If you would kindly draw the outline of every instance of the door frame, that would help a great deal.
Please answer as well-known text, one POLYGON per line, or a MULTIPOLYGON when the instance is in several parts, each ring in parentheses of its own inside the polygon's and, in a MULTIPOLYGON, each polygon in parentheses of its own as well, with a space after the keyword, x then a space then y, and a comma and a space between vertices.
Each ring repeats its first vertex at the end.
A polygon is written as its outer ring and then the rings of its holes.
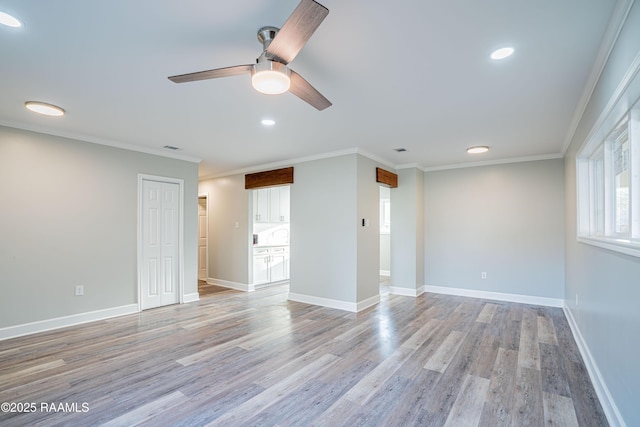
POLYGON ((142 278, 143 256, 143 204, 144 200, 143 185, 143 181, 153 181, 165 183, 178 184, 179 188, 179 208, 178 231, 179 235, 178 240, 178 295, 180 304, 184 304, 184 180, 175 178, 145 174, 138 173, 137 231, 137 300, 138 312, 142 312, 142 278))
MULTIPOLYGON (((206 217, 205 226, 207 238, 206 239, 206 254, 205 265, 206 273, 205 281, 209 282, 208 281, 209 277, 209 198, 208 193, 198 193, 198 199, 205 198, 205 209, 206 217)), ((199 265, 198 268, 199 270, 199 265)))

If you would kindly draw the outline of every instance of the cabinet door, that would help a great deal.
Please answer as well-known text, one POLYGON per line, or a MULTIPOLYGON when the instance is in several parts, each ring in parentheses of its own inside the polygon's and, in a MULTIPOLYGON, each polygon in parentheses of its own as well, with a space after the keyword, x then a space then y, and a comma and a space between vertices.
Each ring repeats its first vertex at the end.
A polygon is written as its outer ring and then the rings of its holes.
POLYGON ((282 186, 278 187, 270 188, 270 212, 271 222, 276 223, 285 223, 289 222, 289 210, 290 190, 289 186, 282 186))
POLYGON ((279 217, 281 222, 290 223, 290 186, 285 186, 280 188, 279 201, 279 217))
POLYGON ((270 202, 270 218, 273 223, 281 222, 280 205, 280 187, 269 188, 270 192, 269 191, 270 202))
POLYGON ((262 254, 260 255, 254 255, 253 260, 253 283, 256 284, 268 283, 270 281, 269 272, 269 254, 262 254))
POLYGON ((258 189, 254 191, 254 222, 259 223, 265 223, 270 222, 270 209, 269 205, 270 197, 270 189, 258 189))
POLYGON ((282 252, 276 252, 271 255, 270 264, 270 281, 275 282, 287 279, 288 274, 286 266, 288 265, 286 258, 288 257, 288 253, 282 252))

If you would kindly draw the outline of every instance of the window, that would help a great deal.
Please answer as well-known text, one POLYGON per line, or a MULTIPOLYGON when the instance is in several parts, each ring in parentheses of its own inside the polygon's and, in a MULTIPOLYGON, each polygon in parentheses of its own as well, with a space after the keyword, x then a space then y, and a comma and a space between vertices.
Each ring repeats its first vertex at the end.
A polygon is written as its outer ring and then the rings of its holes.
POLYGON ((614 126, 605 127, 613 120, 605 120, 601 127, 580 152, 577 159, 578 187, 578 240, 613 250, 640 257, 640 100, 633 107, 624 113, 614 126))

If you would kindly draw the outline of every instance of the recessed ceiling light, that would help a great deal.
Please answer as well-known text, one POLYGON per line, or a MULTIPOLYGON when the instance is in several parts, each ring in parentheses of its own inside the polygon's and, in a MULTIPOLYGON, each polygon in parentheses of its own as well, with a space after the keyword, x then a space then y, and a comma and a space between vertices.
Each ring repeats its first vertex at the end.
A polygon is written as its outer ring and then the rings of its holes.
POLYGON ((514 53, 514 49, 511 47, 505 47, 496 50, 492 52, 490 56, 491 58, 492 59, 497 60, 504 59, 510 56, 514 53))
POLYGON ((275 120, 271 119, 264 119, 260 122, 264 125, 267 126, 272 126, 276 124, 275 120))
POLYGON ((16 28, 21 27, 22 23, 16 18, 4 12, 0 12, 0 24, 11 27, 16 28))
POLYGON ((41 114, 51 116, 61 116, 65 114, 65 110, 57 106, 41 102, 31 101, 27 101, 29 102, 25 102, 25 107, 29 110, 41 114))
POLYGON ((466 149, 466 152, 470 154, 480 154, 485 153, 489 151, 489 147, 487 146, 474 146, 466 149))

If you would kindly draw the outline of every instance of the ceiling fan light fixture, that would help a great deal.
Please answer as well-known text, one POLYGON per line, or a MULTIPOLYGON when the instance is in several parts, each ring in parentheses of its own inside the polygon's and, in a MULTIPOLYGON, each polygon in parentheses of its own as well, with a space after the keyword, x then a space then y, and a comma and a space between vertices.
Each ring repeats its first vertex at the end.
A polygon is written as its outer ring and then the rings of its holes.
POLYGON ((288 91, 290 87, 290 71, 287 66, 281 63, 269 60, 262 60, 253 66, 252 73, 252 86, 259 92, 272 95, 281 94, 288 91))
POLYGON ((65 110, 58 106, 41 102, 33 101, 25 102, 25 107, 29 110, 36 113, 49 116, 62 116, 65 114, 65 110))

